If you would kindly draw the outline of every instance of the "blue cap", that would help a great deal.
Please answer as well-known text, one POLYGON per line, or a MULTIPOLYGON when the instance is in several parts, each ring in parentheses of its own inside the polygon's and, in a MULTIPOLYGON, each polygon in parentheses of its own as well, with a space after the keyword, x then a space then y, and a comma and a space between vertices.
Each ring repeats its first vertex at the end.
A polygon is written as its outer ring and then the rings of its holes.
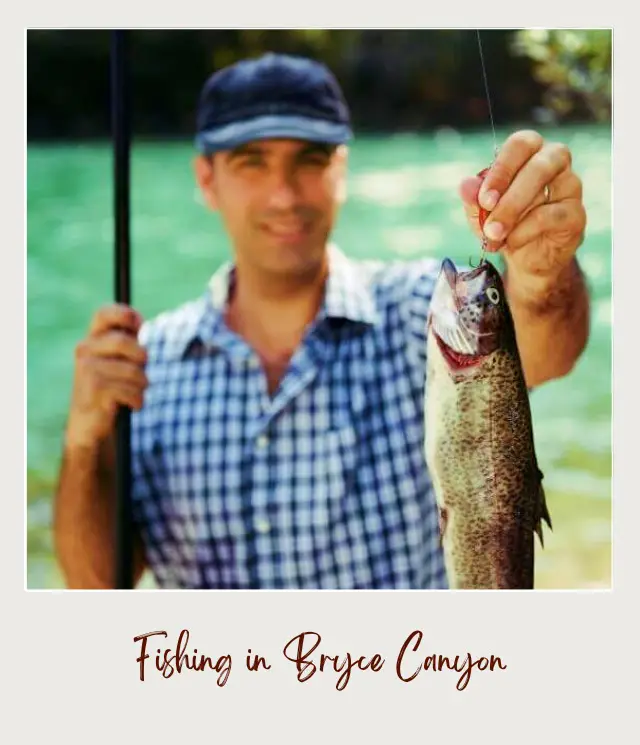
POLYGON ((241 61, 214 73, 204 84, 198 101, 196 147, 204 154, 230 149, 254 140, 270 138, 288 138, 339 145, 353 137, 349 110, 337 80, 325 65, 307 58, 269 53, 258 58, 241 61))

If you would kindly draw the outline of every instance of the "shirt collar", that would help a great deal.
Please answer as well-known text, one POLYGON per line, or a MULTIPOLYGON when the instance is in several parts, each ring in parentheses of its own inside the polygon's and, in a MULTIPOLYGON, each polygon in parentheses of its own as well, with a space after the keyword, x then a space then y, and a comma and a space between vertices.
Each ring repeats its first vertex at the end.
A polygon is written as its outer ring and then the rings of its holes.
MULTIPOLYGON (((326 319, 341 319, 355 324, 374 325, 380 319, 371 289, 360 267, 343 253, 335 244, 329 244, 329 272, 326 285, 324 299, 316 322, 320 323, 326 319)), ((222 337, 230 334, 224 323, 224 317, 230 292, 235 278, 235 266, 230 262, 225 262, 213 275, 208 283, 207 290, 197 303, 190 317, 182 328, 183 332, 180 340, 176 339, 172 349, 177 356, 182 356, 194 341, 199 341, 210 348, 219 347, 222 337)))
POLYGON ((374 325, 379 319, 372 291, 360 266, 350 259, 333 243, 329 247, 329 272, 323 305, 321 309, 321 317, 329 318, 342 319, 355 323, 374 325))

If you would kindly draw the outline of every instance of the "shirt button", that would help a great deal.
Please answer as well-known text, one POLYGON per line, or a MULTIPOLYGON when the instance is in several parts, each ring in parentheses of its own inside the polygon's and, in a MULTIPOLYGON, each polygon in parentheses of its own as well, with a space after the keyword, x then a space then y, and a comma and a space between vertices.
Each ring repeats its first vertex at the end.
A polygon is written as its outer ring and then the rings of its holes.
POLYGON ((269 440, 268 436, 263 434, 264 435, 260 435, 257 439, 257 443, 260 448, 264 448, 269 444, 269 440))
POLYGON ((271 528, 269 521, 265 519, 257 519, 255 522, 255 527, 258 532, 264 534, 269 532, 271 528))

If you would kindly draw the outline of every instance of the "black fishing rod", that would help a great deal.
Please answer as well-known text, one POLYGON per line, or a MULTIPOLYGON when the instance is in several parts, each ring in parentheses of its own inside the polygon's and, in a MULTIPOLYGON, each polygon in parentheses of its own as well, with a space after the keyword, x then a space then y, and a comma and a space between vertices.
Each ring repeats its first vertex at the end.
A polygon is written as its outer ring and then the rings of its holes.
MULTIPOLYGON (((114 182, 114 242, 115 302, 130 305, 130 196, 129 192, 130 176, 130 131, 131 127, 129 57, 129 40, 127 31, 115 30, 111 32, 111 94, 114 182)), ((116 491, 115 536, 116 540, 115 571, 115 587, 119 589, 133 589, 133 540, 131 494, 131 453, 130 449, 131 427, 131 409, 125 406, 120 406, 117 413, 116 428, 116 491)))

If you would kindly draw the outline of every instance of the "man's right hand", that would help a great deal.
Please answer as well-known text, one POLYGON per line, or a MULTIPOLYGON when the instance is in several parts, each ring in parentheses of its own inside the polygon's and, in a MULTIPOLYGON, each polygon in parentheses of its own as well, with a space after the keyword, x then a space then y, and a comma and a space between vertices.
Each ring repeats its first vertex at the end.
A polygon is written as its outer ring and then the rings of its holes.
POLYGON ((77 345, 75 353, 75 368, 70 410, 65 441, 66 448, 93 448, 100 445, 113 431, 115 416, 120 405, 136 409, 141 408, 148 381, 144 371, 146 352, 136 339, 142 320, 138 313, 129 307, 119 304, 106 306, 97 312, 92 320, 87 337, 77 345))

